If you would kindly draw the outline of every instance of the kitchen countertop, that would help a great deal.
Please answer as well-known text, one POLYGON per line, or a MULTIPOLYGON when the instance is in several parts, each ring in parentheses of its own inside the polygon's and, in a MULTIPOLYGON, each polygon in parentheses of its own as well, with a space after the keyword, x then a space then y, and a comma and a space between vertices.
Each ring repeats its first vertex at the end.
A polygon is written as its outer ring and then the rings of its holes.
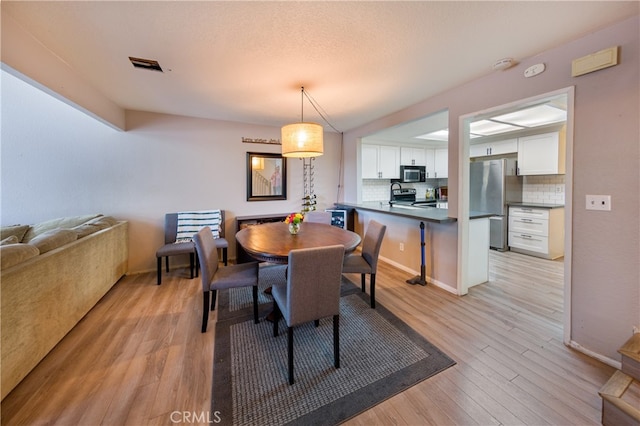
MULTIPOLYGON (((419 207, 403 204, 390 205, 388 202, 376 201, 371 202, 362 202, 361 204, 341 203, 335 203, 336 208, 351 208, 371 211, 375 212, 391 214, 404 217, 416 219, 427 222, 438 223, 452 223, 458 220, 448 216, 448 209, 437 208, 433 207, 419 207)), ((470 219, 476 219, 490 217, 494 214, 478 212, 470 212, 470 219)))
POLYGON ((518 207, 524 207, 539 208, 546 209, 565 208, 564 204, 545 204, 537 203, 517 202, 512 202, 508 203, 509 206, 518 207))

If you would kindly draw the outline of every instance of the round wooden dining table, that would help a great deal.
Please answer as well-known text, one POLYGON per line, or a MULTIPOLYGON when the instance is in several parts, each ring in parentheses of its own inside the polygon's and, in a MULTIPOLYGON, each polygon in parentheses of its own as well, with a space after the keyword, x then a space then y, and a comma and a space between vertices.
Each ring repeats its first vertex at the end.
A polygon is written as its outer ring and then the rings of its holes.
POLYGON ((293 236, 288 229, 288 224, 280 222, 262 224, 249 226, 236 233, 236 240, 248 254, 257 260, 287 265, 289 252, 296 249, 313 248, 340 244, 345 247, 345 254, 353 252, 361 242, 361 238, 357 233, 334 226, 320 223, 302 223, 299 232, 293 236))

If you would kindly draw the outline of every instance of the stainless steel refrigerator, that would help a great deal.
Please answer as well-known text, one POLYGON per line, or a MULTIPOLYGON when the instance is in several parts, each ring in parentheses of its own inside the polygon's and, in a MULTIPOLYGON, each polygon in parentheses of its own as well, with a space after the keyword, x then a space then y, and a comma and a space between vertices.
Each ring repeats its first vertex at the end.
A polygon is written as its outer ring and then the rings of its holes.
POLYGON ((515 159, 497 159, 499 160, 478 161, 470 163, 470 210, 474 211, 491 213, 496 216, 490 217, 490 247, 500 250, 507 250, 508 222, 508 202, 522 202, 522 177, 517 175, 517 165, 515 159))

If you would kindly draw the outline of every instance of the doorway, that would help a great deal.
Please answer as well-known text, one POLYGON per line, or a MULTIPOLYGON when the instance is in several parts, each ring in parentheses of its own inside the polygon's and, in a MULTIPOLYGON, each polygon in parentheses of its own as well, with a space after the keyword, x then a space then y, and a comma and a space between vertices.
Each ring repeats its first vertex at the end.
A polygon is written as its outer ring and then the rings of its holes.
POLYGON ((460 140, 458 156, 459 160, 459 184, 458 203, 459 207, 458 228, 458 253, 459 263, 457 288, 458 294, 462 295, 468 292, 470 258, 469 247, 469 218, 470 204, 469 200, 470 188, 470 148, 475 137, 471 132, 472 124, 481 120, 539 105, 543 105, 551 103, 566 105, 566 148, 564 184, 564 271, 563 330, 565 343, 570 342, 571 318, 571 232, 573 172, 573 121, 574 87, 568 87, 563 89, 516 101, 503 105, 461 116, 459 120, 459 128, 460 140))

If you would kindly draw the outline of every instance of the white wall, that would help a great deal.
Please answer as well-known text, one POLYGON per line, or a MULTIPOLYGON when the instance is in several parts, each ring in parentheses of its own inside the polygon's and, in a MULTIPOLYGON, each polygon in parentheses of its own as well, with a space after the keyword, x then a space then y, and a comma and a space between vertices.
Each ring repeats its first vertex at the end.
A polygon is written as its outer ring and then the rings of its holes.
MULTIPOLYGON (((241 143, 241 138, 279 138, 279 128, 131 111, 127 112, 127 132, 117 131, 3 71, 2 77, 1 224, 32 223, 57 217, 93 213, 102 213, 130 221, 130 244, 129 273, 155 269, 155 250, 164 243, 163 222, 165 212, 218 208, 226 209, 226 232, 231 244, 229 256, 235 258, 235 216, 300 211, 303 193, 302 180, 302 160, 288 159, 287 201, 246 202, 246 152, 279 152, 279 145, 241 143)), ((315 188, 320 209, 332 206, 337 197, 340 154, 340 135, 325 132, 325 154, 315 160, 315 188)))
MULTIPOLYGON (((411 107, 345 133, 345 202, 357 201, 357 149, 358 139, 383 129, 446 109, 449 113, 449 215, 457 217, 458 179, 459 117, 571 86, 575 86, 573 174, 572 223, 571 339, 585 349, 612 359, 620 359, 617 350, 632 333, 632 327, 640 325, 640 174, 640 63, 639 20, 636 16, 530 58, 522 58, 517 66, 508 70, 489 74, 485 77, 442 93, 411 107), (575 78, 571 77, 571 61, 612 46, 620 46, 621 61, 619 65, 575 78), (585 194, 611 194, 613 211, 605 213, 585 210, 585 194), (544 63, 547 71, 533 78, 524 78, 523 71, 535 63, 544 63)), ((449 249, 440 255, 449 259, 453 269, 457 268, 457 251, 451 244, 449 249)))

